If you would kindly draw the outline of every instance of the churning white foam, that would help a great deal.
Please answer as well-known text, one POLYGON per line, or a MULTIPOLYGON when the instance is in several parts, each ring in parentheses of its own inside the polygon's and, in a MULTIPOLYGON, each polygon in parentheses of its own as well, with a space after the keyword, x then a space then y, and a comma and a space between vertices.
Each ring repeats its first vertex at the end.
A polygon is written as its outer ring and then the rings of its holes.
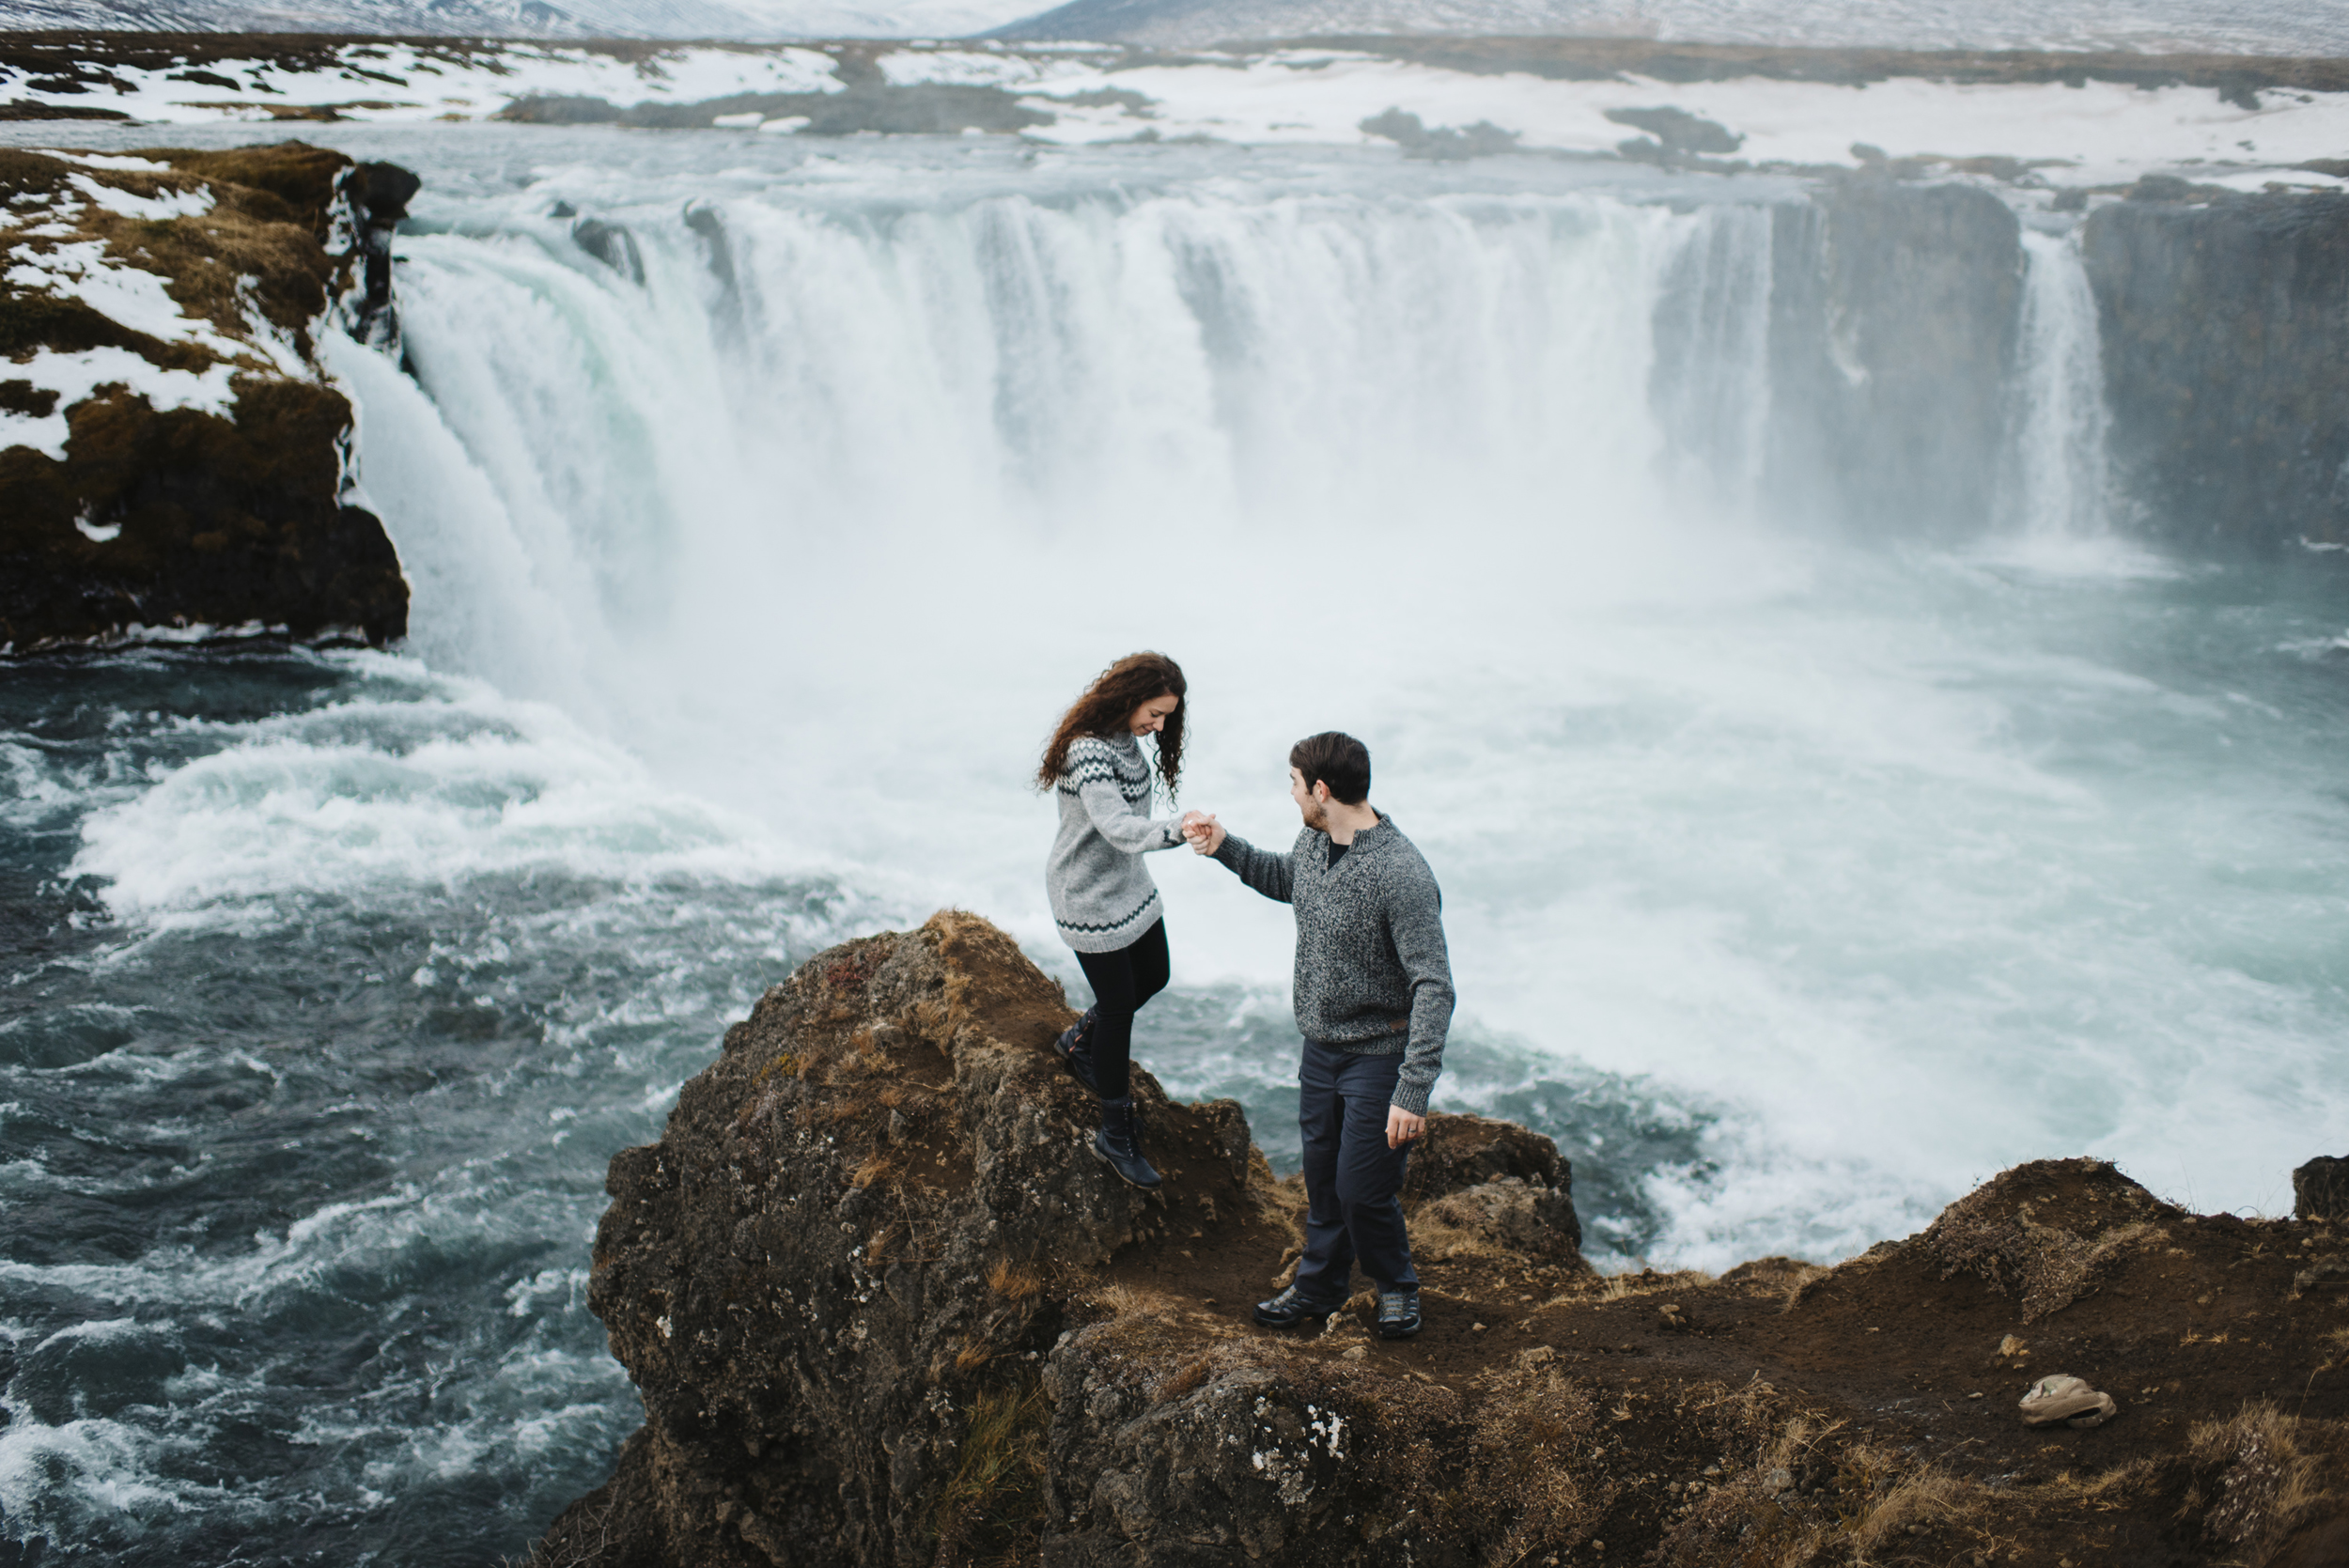
MULTIPOLYGON (((408 345, 428 396, 347 348, 336 363, 363 404, 366 476, 418 582, 417 640, 435 664, 556 703, 646 760, 645 784, 711 800, 910 902, 965 902, 1050 949, 1037 869, 1050 819, 1024 783, 1049 719, 1109 657, 1149 644, 1184 660, 1195 700, 1185 798, 1270 844, 1295 831, 1282 784, 1288 741, 1322 726, 1361 734, 1379 761, 1377 794, 1443 877, 1465 1031, 1640 1079, 1714 1112, 1705 1161, 1650 1181, 1673 1220, 1658 1254, 1715 1265, 1764 1250, 1834 1255, 1920 1220, 1970 1180, 2032 1155, 2101 1153, 2206 1203, 2274 1205, 2279 1145, 2316 1147, 2340 1117, 2324 988, 2244 972, 2234 930, 2274 931, 2284 906, 2227 886, 2224 864, 2297 864, 2290 825, 2232 787, 2244 747, 2276 753, 2263 799, 2329 821, 2326 784, 2277 722, 2185 680, 2137 674, 2127 649, 2052 635, 2154 569, 2104 531, 2092 321, 2067 243, 2032 236, 2013 527, 2001 548, 1967 560, 1858 560, 1746 522, 1765 364, 1768 224, 1749 209, 1671 210, 1590 196, 1317 191, 1216 175, 1142 191, 957 192, 909 168, 844 156, 830 177, 728 175, 707 204, 606 171, 565 171, 407 243, 408 345), (1719 388, 1683 408, 1703 440, 1658 414, 1657 303, 1695 280, 1721 308, 1694 366, 1719 388), (642 283, 585 256, 543 212, 558 194, 593 201, 638 240, 642 283)), ((1177 852, 1159 860, 1181 982, 1278 987, 1287 970, 1288 915, 1177 852)), ((520 804, 483 854, 539 844, 520 804)), ((646 853, 699 854, 692 826, 649 833, 646 853)), ((296 797, 295 821, 330 815, 341 779, 296 797)), ((447 842, 417 829, 389 856, 413 863, 447 842)))
POLYGON ((164 773, 140 794, 88 815, 70 874, 103 878, 109 906, 125 917, 254 915, 289 895, 365 895, 367 889, 457 884, 472 877, 545 869, 593 878, 635 881, 670 875, 754 882, 808 867, 763 826, 659 783, 641 762, 547 705, 508 700, 479 680, 434 675, 413 660, 371 654, 336 655, 368 673, 375 690, 319 708, 226 726, 228 744, 164 773))

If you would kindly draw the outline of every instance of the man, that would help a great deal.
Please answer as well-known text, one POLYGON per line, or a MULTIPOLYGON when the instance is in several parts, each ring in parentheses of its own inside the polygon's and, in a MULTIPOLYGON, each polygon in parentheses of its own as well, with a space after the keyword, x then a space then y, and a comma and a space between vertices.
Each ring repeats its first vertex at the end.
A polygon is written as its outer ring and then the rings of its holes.
POLYGON ((1296 1017, 1304 1040, 1299 1110, 1308 1205, 1305 1249, 1290 1285, 1254 1309, 1257 1323, 1283 1327, 1328 1318, 1348 1297, 1352 1265, 1359 1262, 1378 1291, 1378 1332, 1389 1339, 1409 1337, 1421 1328, 1418 1283, 1398 1197, 1411 1141, 1422 1135, 1455 1001, 1436 880, 1415 846, 1368 803, 1371 761, 1361 741, 1330 731, 1299 742, 1289 753, 1291 790, 1304 827, 1288 854, 1269 853, 1228 833, 1214 817, 1192 813, 1183 829, 1195 852, 1211 855, 1261 894, 1294 905, 1298 930, 1294 982, 1296 1017))

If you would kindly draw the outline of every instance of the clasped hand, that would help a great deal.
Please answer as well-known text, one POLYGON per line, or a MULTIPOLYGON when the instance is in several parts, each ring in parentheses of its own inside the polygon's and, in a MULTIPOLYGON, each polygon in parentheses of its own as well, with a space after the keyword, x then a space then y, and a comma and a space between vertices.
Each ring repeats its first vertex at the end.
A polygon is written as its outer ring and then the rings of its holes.
POLYGON ((1192 811, 1185 814, 1181 820, 1181 830, 1186 840, 1197 854, 1211 855, 1218 850, 1227 834, 1214 815, 1192 811))

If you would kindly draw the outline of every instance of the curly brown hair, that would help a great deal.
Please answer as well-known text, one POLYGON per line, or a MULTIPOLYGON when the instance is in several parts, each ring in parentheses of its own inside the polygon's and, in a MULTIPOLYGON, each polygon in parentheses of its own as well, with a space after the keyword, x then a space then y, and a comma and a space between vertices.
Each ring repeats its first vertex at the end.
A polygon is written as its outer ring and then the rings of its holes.
POLYGON ((1170 694, 1179 699, 1176 708, 1168 715, 1157 738, 1157 767, 1172 799, 1178 785, 1187 709, 1185 678, 1179 665, 1163 654, 1146 651, 1125 656, 1097 675, 1060 720, 1043 752, 1035 781, 1037 789, 1050 789, 1066 769, 1068 750, 1074 741, 1085 736, 1123 735, 1132 713, 1154 698, 1170 694))

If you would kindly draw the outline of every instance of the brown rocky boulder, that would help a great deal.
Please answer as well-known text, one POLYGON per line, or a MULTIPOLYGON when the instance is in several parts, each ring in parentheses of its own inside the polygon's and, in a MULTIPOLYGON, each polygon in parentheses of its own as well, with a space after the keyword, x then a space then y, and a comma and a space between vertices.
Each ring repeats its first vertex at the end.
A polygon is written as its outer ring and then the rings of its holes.
POLYGON ((1438 1112, 1430 1115, 1425 1134, 1410 1156, 1402 1197, 1420 1254, 1464 1255, 1478 1250, 1544 1256, 1579 1265, 1582 1232, 1571 1201, 1570 1170, 1551 1140, 1512 1123, 1483 1117, 1438 1112))
POLYGON ((2294 1171, 2295 1216, 2298 1219, 2349 1220, 2349 1157, 2317 1157, 2294 1171))
POLYGON ((615 1157, 589 1296, 646 1406, 609 1483, 565 1511, 532 1555, 539 1568, 767 1568, 773 1564, 1322 1565, 1802 1564, 2307 1564, 2328 1560, 2349 1501, 2349 1328, 2341 1322, 2343 1251, 2329 1223, 2188 1215, 2095 1160, 2044 1160, 2004 1172, 1921 1233, 1831 1268, 1773 1257, 1714 1278, 1650 1269, 1600 1278, 1543 1218, 1570 1174, 1545 1139, 1475 1117, 1437 1119, 1411 1195, 1427 1328, 1409 1342, 1375 1339, 1366 1292, 1315 1332, 1258 1329, 1248 1310, 1295 1257, 1299 1193, 1268 1171, 1235 1104, 1174 1105, 1141 1072, 1146 1146, 1168 1183, 1150 1198, 1119 1186, 1086 1149, 1090 1105, 1049 1053, 1069 1013, 1057 987, 986 921, 954 912, 824 953, 768 995, 681 1095, 661 1142, 615 1157), (2118 1409, 2092 1428, 2024 1423, 2024 1392, 2057 1376, 2081 1378, 2118 1409))

